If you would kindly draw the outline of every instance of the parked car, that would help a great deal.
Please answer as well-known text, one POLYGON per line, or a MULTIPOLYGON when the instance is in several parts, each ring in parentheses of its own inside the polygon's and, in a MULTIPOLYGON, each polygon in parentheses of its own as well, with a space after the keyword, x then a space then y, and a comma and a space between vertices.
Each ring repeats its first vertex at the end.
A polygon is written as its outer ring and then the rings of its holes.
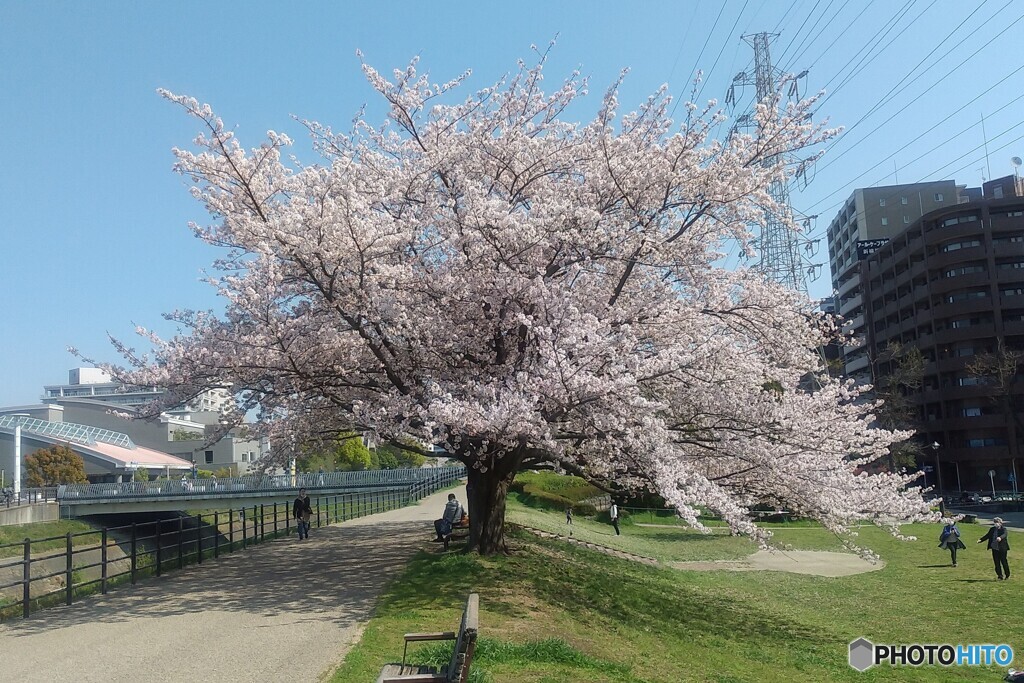
POLYGON ((961 496, 960 503, 967 505, 974 505, 983 503, 982 497, 978 493, 972 492, 964 492, 961 496))

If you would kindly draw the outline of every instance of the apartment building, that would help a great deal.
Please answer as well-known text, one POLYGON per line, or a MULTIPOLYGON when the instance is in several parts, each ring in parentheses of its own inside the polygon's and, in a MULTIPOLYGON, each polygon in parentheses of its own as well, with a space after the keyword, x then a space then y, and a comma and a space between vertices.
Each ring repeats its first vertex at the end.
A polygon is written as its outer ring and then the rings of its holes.
POLYGON ((966 201, 966 192, 952 180, 857 189, 851 194, 831 222, 826 233, 836 310, 847 322, 843 330, 851 335, 850 341, 843 349, 843 362, 846 374, 865 381, 869 380, 869 364, 860 273, 860 263, 891 238, 905 230, 926 213, 966 201))
MULTIPOLYGON (((1024 369, 1011 368, 1008 391, 970 369, 980 354, 996 354, 1000 348, 1024 352, 1024 183, 1012 176, 985 183, 982 188, 960 189, 956 201, 929 211, 862 257, 855 278, 848 269, 840 271, 839 286, 857 280, 856 289, 846 286, 847 310, 857 313, 853 323, 864 332, 861 346, 847 347, 846 364, 878 377, 892 371, 893 361, 878 360, 890 341, 918 347, 926 360, 922 388, 911 397, 917 407, 923 443, 937 443, 938 449, 927 456, 929 466, 938 460, 937 478, 946 490, 1016 490, 1021 468, 1024 397, 1024 369)), ((885 196, 885 200, 909 196, 901 188, 885 196)), ((945 192, 933 184, 925 184, 933 197, 945 192)))

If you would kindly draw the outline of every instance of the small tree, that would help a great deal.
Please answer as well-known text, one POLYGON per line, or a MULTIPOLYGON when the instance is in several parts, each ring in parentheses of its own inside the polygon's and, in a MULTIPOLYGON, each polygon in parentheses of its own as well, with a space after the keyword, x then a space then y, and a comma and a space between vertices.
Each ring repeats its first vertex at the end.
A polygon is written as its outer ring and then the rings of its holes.
POLYGON ((133 477, 134 481, 143 482, 150 480, 150 475, 148 470, 144 468, 138 468, 135 472, 133 477))
POLYGON ((1021 366, 1024 362, 1024 351, 1007 347, 1004 337, 999 337, 995 351, 977 354, 972 362, 966 367, 968 374, 980 380, 993 389, 993 394, 988 397, 1006 420, 1008 427, 1011 423, 1015 426, 1016 441, 1013 445, 1015 457, 1020 453, 1020 442, 1024 435, 1024 425, 1019 398, 1014 396, 1013 390, 1020 373, 1021 366))
POLYGON ((376 461, 372 468, 379 469, 417 468, 422 466, 426 459, 424 456, 414 451, 404 449, 390 444, 386 444, 377 448, 374 453, 374 458, 376 461))
POLYGON ((352 432, 344 432, 331 444, 298 456, 297 461, 297 466, 300 471, 313 472, 321 470, 326 471, 360 471, 372 468, 371 454, 368 448, 364 445, 360 435, 352 432))
POLYGON ((25 468, 27 475, 27 483, 32 487, 53 486, 63 484, 70 484, 89 483, 85 473, 84 461, 82 457, 64 445, 55 446, 37 451, 26 457, 25 462, 25 468))
POLYGON ((198 432, 182 428, 179 428, 172 431, 171 436, 171 441, 182 441, 202 439, 204 435, 202 432, 198 432))
MULTIPOLYGON (((880 426, 888 430, 916 430, 919 426, 917 407, 910 398, 923 384, 925 360, 919 348, 891 341, 879 354, 872 366, 872 371, 875 375, 874 386, 876 397, 882 401, 876 413, 880 426), (879 363, 888 363, 888 372, 881 374, 875 366, 879 363)), ((913 439, 890 442, 887 456, 881 461, 891 473, 906 467, 915 465, 922 455, 921 443, 913 439)))

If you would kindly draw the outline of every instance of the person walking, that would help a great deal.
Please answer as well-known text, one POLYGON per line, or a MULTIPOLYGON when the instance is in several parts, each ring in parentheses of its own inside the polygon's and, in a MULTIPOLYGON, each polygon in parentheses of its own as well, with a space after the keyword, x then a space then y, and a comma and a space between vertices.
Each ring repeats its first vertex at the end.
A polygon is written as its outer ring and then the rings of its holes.
POLYGON ((573 515, 571 506, 567 506, 565 511, 566 515, 566 523, 568 527, 570 537, 573 533, 573 529, 572 527, 573 521, 573 515))
POLYGON ((305 488, 300 488, 298 496, 295 500, 293 506, 293 517, 297 520, 297 524, 300 540, 309 538, 310 521, 312 512, 311 503, 305 488))
POLYGON ((443 542, 445 537, 451 534, 453 528, 456 523, 460 522, 464 514, 464 510, 461 504, 458 502, 454 493, 450 493, 441 518, 434 521, 436 536, 433 542, 443 542))
POLYGON ((993 561, 998 580, 1010 579, 1010 571, 1007 556, 1009 548, 1007 537, 1008 533, 1001 517, 994 517, 993 525, 977 543, 988 541, 987 547, 992 551, 993 561))
POLYGON ((951 563, 953 567, 957 567, 957 550, 966 548, 960 537, 960 532, 954 520, 945 525, 940 535, 940 540, 939 547, 945 549, 949 550, 951 557, 951 563))
POLYGON ((620 535, 619 520, 619 508, 617 504, 613 502, 610 508, 609 512, 611 523, 615 530, 616 535, 620 535))

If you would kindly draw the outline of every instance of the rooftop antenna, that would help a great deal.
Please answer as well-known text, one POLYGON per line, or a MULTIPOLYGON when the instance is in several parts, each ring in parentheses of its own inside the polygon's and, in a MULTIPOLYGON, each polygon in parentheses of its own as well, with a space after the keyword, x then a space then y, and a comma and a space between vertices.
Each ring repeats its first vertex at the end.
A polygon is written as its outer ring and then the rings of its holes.
POLYGON ((981 119, 981 124, 983 135, 983 139, 985 151, 985 155, 987 172, 988 177, 991 178, 992 176, 989 160, 989 156, 987 144, 987 135, 985 131, 984 119, 984 115, 982 112, 981 119))

